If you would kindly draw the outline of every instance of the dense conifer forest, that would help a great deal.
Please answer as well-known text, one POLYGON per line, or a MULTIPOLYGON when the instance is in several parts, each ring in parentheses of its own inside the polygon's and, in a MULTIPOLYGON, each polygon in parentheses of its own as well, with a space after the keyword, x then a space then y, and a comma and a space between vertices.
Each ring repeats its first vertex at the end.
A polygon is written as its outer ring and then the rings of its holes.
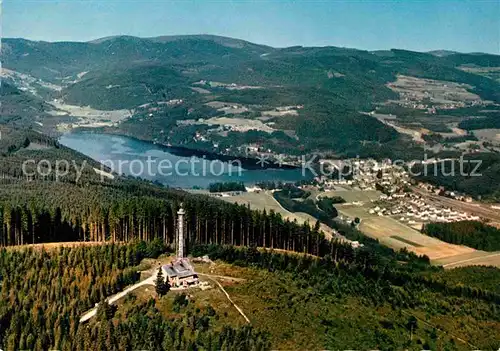
POLYGON ((480 250, 491 251, 495 251, 500 250, 500 230, 494 227, 478 221, 458 221, 460 222, 444 223, 430 223, 424 226, 423 231, 426 234, 447 242, 472 247, 480 250))
MULTIPOLYGON (((211 350, 229 349, 254 350, 268 349, 269 345, 265 334, 253 331, 251 327, 236 330, 228 326, 220 334, 210 331, 207 325, 196 321, 187 326, 181 321, 162 320, 152 304, 138 306, 130 312, 126 321, 116 324, 111 321, 116 309, 104 302, 100 302, 96 320, 89 325, 79 323, 80 316, 98 302, 138 280, 137 266, 143 258, 156 257, 167 248, 158 240, 150 243, 138 242, 129 245, 113 244, 91 247, 64 248, 48 251, 32 249, 16 250, 0 249, 1 298, 0 303, 0 347, 7 350, 45 350, 49 349, 72 350, 97 350, 175 349, 190 350, 200 348, 211 350)), ((203 315, 194 317, 203 322, 203 315)))
MULTIPOLYGON (((449 281, 441 269, 431 267, 410 255, 405 265, 394 256, 382 260, 340 243, 333 243, 333 252, 320 259, 316 257, 213 244, 191 247, 193 256, 208 255, 214 260, 269 273, 269 279, 281 279, 283 285, 265 285, 266 292, 279 308, 287 310, 290 316, 301 310, 292 323, 298 326, 307 319, 319 320, 323 334, 319 342, 327 349, 357 347, 386 349, 417 348, 456 350, 468 349, 473 346, 491 350, 499 341, 500 321, 498 311, 500 295, 476 283, 471 287, 456 283, 457 277, 449 281), (329 313, 329 308, 354 308, 359 304, 372 315, 371 320, 359 320, 355 326, 353 316, 336 316, 329 313), (310 301, 316 305, 314 316, 301 306, 310 301), (444 318, 454 322, 441 325, 429 323, 444 318), (347 325, 339 322, 349 320, 347 325)), ((234 327, 213 328, 217 323, 217 316, 209 309, 185 314, 181 302, 182 294, 174 299, 174 318, 163 318, 158 298, 121 310, 102 302, 103 298, 138 280, 137 266, 143 258, 156 257, 167 249, 159 239, 149 243, 144 242, 63 248, 46 251, 38 249, 0 249, 0 274, 2 281, 0 308, 0 345, 7 350, 15 349, 108 350, 158 349, 263 350, 272 348, 271 336, 266 328, 234 327), (97 316, 86 324, 77 322, 81 315, 100 300, 97 316)), ((257 279, 250 286, 262 284, 257 279)))
MULTIPOLYGON (((7 349, 115 350, 134 349, 157 349, 266 350, 273 346, 266 330, 252 327, 212 329, 212 317, 200 311, 183 319, 163 319, 154 299, 125 312, 126 318, 116 318, 114 308, 101 303, 97 318, 85 325, 78 322, 81 315, 95 304, 138 280, 137 266, 143 258, 156 257, 175 245, 174 235, 176 228, 175 215, 181 204, 186 211, 187 250, 194 256, 208 254, 212 259, 275 273, 297 289, 280 308, 287 308, 291 316, 294 312, 293 296, 306 293, 330 307, 363 305, 381 324, 343 325, 335 317, 321 313, 320 317, 325 331, 324 348, 355 347, 394 349, 435 346, 441 349, 465 349, 451 332, 456 327, 464 334, 467 348, 471 345, 487 349, 497 347, 500 324, 498 309, 500 294, 491 284, 483 285, 479 279, 466 282, 459 276, 448 277, 441 269, 430 265, 427 257, 419 257, 406 251, 395 252, 365 237, 354 228, 336 223, 336 228, 345 236, 366 244, 357 250, 345 243, 327 240, 318 228, 286 220, 274 212, 254 211, 245 206, 226 203, 207 196, 198 196, 135 179, 118 176, 101 179, 94 169, 101 166, 91 160, 59 145, 53 140, 29 131, 22 132, 7 130, 1 145, 0 220, 0 279, 0 347, 7 349), (50 161, 44 169, 55 169, 57 160, 73 160, 83 167, 80 175, 71 166, 66 176, 59 179, 53 175, 25 176, 21 164, 29 159, 50 161), (32 248, 12 248, 13 245, 66 241, 83 242, 102 242, 102 245, 45 251, 32 248), (458 324, 442 332, 422 327, 418 339, 407 338, 417 324, 429 319, 456 318, 458 324), (355 329, 359 335, 359 345, 347 338, 355 329), (284 254, 280 250, 285 250, 308 255, 284 254), (391 321, 378 319, 391 314, 391 321), (256 247, 279 251, 264 252, 256 247), (406 314, 398 314, 401 308, 406 314)), ((269 296, 281 297, 281 291, 272 291, 269 296)))
POLYGON ((213 183, 209 185, 209 191, 213 193, 214 192, 220 192, 241 191, 246 191, 246 189, 243 183, 241 182, 227 182, 223 183, 213 183))

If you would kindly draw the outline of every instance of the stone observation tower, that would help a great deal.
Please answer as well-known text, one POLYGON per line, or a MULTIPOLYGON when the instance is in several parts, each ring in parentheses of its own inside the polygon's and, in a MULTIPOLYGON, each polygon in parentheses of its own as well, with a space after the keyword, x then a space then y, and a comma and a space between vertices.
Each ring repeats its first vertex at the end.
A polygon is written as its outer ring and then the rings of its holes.
POLYGON ((177 251, 177 258, 181 259, 184 258, 184 218, 185 212, 183 208, 183 205, 181 204, 180 208, 177 213, 178 214, 178 218, 177 222, 178 226, 177 251))
POLYGON ((183 204, 181 202, 177 215, 178 215, 177 222, 177 234, 176 238, 177 242, 177 255, 176 259, 172 261, 172 263, 162 266, 162 268, 167 277, 168 282, 172 287, 185 288, 197 285, 199 282, 197 274, 190 263, 189 259, 184 257, 185 253, 184 251, 185 247, 184 226, 184 216, 186 213, 183 208, 183 204))

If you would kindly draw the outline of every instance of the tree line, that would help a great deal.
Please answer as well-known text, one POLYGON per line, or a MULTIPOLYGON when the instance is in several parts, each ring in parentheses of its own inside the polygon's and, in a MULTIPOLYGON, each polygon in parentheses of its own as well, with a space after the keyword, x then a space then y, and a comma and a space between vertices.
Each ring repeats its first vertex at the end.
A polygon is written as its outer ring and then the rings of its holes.
POLYGON ((494 227, 478 221, 457 221, 459 222, 443 223, 429 223, 423 226, 422 232, 430 236, 432 236, 449 243, 468 246, 479 250, 492 251, 500 250, 500 230, 494 227))
POLYGON ((211 183, 209 186, 209 192, 214 193, 219 192, 223 192, 240 191, 245 192, 246 190, 245 186, 243 182, 221 182, 217 183, 211 183))
POLYGON ((322 233, 306 224, 302 225, 282 218, 279 213, 253 210, 244 205, 230 204, 209 197, 192 195, 169 189, 164 189, 134 181, 116 186, 88 185, 76 186, 72 184, 47 182, 43 183, 37 182, 14 184, 7 187, 0 187, 0 245, 5 246, 60 241, 111 241, 152 240, 158 237, 168 244, 174 244, 176 227, 176 214, 182 203, 186 212, 186 223, 187 245, 209 243, 267 247, 316 254, 328 251, 328 242, 322 233))

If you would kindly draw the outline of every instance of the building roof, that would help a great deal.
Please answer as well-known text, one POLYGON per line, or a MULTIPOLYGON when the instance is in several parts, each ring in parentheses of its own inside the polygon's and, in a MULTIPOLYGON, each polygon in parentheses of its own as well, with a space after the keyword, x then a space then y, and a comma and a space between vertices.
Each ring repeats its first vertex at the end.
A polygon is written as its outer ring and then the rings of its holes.
POLYGON ((163 269, 166 273, 168 277, 172 278, 177 277, 182 278, 191 276, 196 275, 196 273, 193 268, 190 264, 188 260, 184 259, 179 259, 171 264, 165 265, 164 264, 163 269))

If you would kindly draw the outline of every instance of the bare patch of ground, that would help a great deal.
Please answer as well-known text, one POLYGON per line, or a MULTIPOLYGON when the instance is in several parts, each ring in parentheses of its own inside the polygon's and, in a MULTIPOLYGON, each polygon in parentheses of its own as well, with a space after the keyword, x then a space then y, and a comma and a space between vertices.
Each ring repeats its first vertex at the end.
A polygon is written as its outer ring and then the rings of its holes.
POLYGON ((209 94, 212 93, 208 90, 203 88, 197 87, 191 87, 192 90, 197 92, 201 94, 209 94))
POLYGON ((240 104, 227 102, 213 101, 204 104, 215 109, 220 112, 224 112, 226 114, 239 114, 250 111, 250 109, 240 104))
POLYGON ((224 83, 220 82, 210 81, 209 84, 211 87, 218 88, 224 88, 230 90, 240 90, 257 89, 261 89, 264 87, 259 86, 243 85, 239 85, 235 83, 224 83))
POLYGON ((94 109, 88 106, 82 106, 70 105, 58 100, 48 101, 48 103, 54 107, 54 111, 48 111, 48 113, 54 116, 70 116, 76 118, 77 122, 71 124, 61 123, 58 127, 63 130, 70 129, 76 127, 95 127, 112 126, 132 116, 132 111, 128 110, 100 110, 94 109))
POLYGON ((214 117, 206 120, 201 119, 196 121, 192 120, 188 121, 186 120, 177 124, 201 124, 217 126, 222 126, 227 127, 234 131, 245 132, 251 130, 256 130, 271 133, 276 130, 265 124, 260 120, 255 120, 239 118, 229 117, 214 117))
POLYGON ((408 76, 398 75, 396 81, 387 84, 388 87, 400 95, 400 100, 405 102, 412 101, 419 102, 425 99, 430 99, 431 102, 442 104, 452 104, 458 102, 464 102, 464 103, 482 100, 479 96, 466 90, 473 87, 469 85, 451 82, 419 78, 408 76))
MULTIPOLYGON (((280 214, 285 219, 292 221, 297 221, 298 224, 307 223, 313 227, 317 220, 312 216, 308 214, 299 212, 293 213, 283 208, 274 198, 271 194, 266 192, 256 193, 249 193, 242 193, 238 195, 226 197, 222 197, 221 199, 232 203, 237 203, 241 205, 250 205, 250 208, 260 210, 273 211, 280 214)), ((334 230, 321 222, 320 228, 328 239, 330 239, 335 236, 334 230)))
POLYGON ((264 116, 274 117, 291 116, 297 116, 298 114, 297 110, 291 110, 281 111, 271 110, 269 111, 263 111, 262 114, 264 116))
POLYGON ((47 243, 31 244, 21 245, 9 246, 5 248, 8 250, 14 250, 25 249, 30 248, 40 250, 50 250, 57 249, 61 247, 69 247, 88 246, 92 246, 112 244, 112 242, 88 241, 86 242, 59 242, 47 243))
POLYGON ((61 91, 62 87, 58 85, 53 84, 31 76, 27 74, 22 73, 3 68, 0 72, 0 77, 5 78, 11 79, 20 90, 29 92, 35 96, 39 96, 37 88, 44 88, 50 90, 57 91, 61 91))
POLYGON ((500 129, 482 129, 480 130, 475 130, 474 129, 473 134, 480 139, 485 139, 492 142, 500 142, 500 129))
POLYGON ((447 269, 473 265, 480 265, 493 266, 500 267, 500 252, 486 252, 479 250, 472 252, 436 260, 435 263, 441 265, 447 269))
POLYGON ((413 228, 405 225, 390 217, 369 214, 366 208, 358 206, 344 205, 339 205, 337 208, 339 212, 352 218, 358 217, 362 220, 359 229, 366 235, 380 241, 380 243, 397 250, 405 248, 419 255, 424 255, 428 256, 433 264, 439 265, 443 265, 447 268, 469 265, 492 265, 500 267, 500 253, 494 253, 477 250, 466 246, 450 244, 440 240, 421 233, 413 228))

